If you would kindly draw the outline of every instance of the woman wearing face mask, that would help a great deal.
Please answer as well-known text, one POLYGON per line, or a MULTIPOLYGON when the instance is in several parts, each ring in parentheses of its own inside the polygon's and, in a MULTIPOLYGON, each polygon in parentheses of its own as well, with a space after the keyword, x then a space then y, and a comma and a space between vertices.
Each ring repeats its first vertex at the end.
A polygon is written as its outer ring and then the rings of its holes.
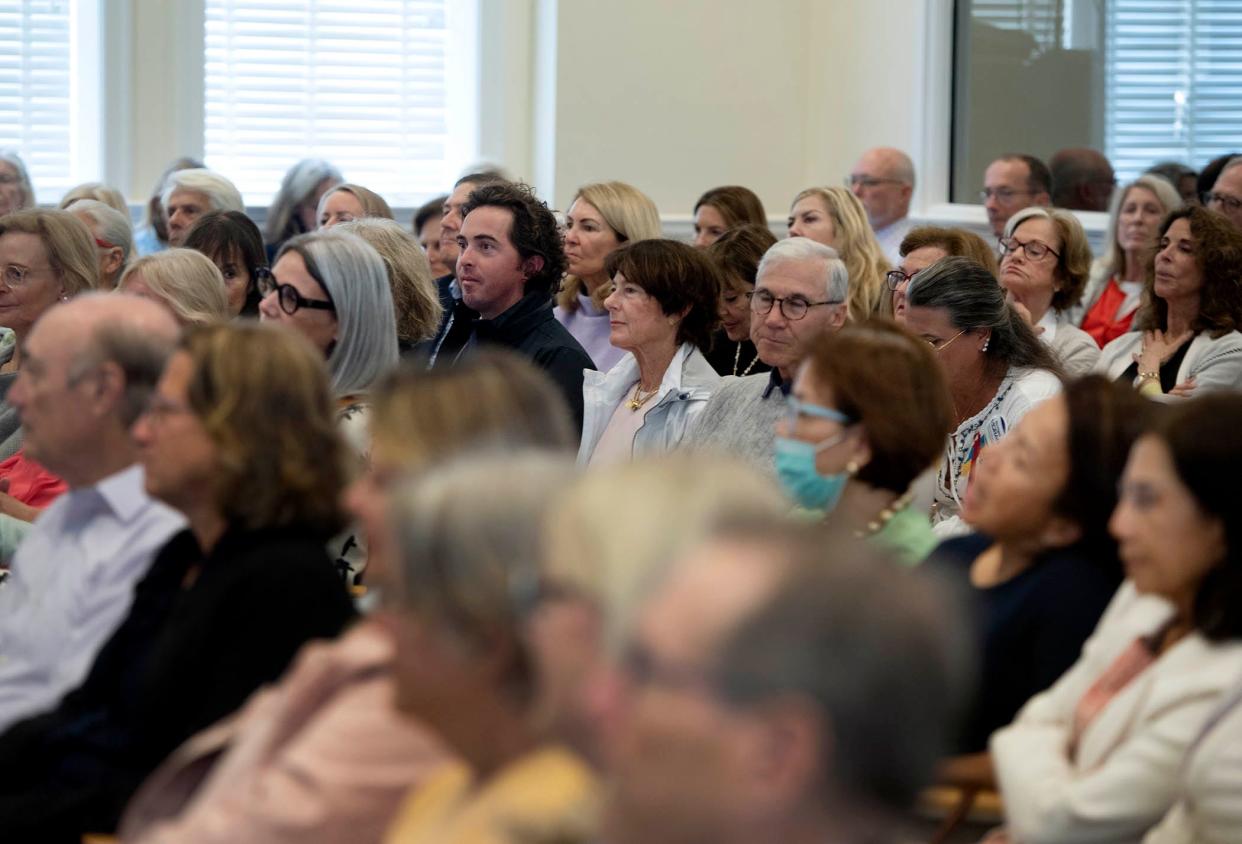
POLYGON ((919 563, 937 544, 925 513, 910 508, 912 482, 932 466, 941 453, 954 418, 947 384, 930 346, 887 320, 873 320, 845 327, 814 344, 794 383, 788 419, 777 424, 776 467, 782 486, 803 508, 827 511, 830 518, 892 550, 904 563, 919 563))

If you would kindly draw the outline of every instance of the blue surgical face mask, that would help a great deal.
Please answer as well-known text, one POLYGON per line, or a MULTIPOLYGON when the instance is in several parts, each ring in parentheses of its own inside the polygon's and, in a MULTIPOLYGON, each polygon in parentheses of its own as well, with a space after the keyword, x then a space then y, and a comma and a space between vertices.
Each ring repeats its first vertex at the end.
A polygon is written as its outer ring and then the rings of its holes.
MULTIPOLYGON (((811 443, 778 435, 775 440, 775 466, 780 484, 787 494, 802 508, 831 512, 839 500, 851 474, 846 471, 826 476, 819 473, 816 467, 816 459, 819 452, 838 444, 848 435, 848 429, 817 443, 811 443)), ((789 401, 789 417, 786 430, 793 431, 799 414, 830 419, 846 425, 853 423, 851 419, 838 411, 802 402, 792 397, 789 401)))

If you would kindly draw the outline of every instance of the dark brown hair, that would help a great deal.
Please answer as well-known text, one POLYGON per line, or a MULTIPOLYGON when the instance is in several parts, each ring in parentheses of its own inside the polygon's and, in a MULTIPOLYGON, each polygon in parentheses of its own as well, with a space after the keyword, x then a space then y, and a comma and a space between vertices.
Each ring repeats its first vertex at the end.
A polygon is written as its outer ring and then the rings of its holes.
POLYGON ((753 225, 767 227, 767 217, 761 201, 755 193, 746 187, 730 185, 709 189, 695 203, 693 210, 696 214, 700 206, 707 205, 716 209, 724 219, 727 228, 733 228, 744 225, 753 225))
POLYGON ((700 251, 682 242, 666 239, 652 239, 629 243, 612 252, 606 260, 606 272, 614 278, 621 273, 627 282, 635 284, 658 302, 664 314, 670 316, 686 312, 678 328, 676 340, 678 344, 690 342, 702 350, 710 349, 712 334, 718 323, 718 302, 722 288, 721 274, 716 264, 700 251))
POLYGON ((899 253, 901 257, 905 257, 915 250, 927 247, 936 247, 944 250, 948 256, 957 256, 972 259, 996 276, 998 272, 998 263, 995 249, 977 234, 963 229, 934 226, 919 226, 910 230, 900 244, 899 253))
POLYGON ((869 462, 858 471, 857 480, 900 494, 942 455, 947 435, 953 430, 954 412, 947 381, 931 347, 895 323, 880 317, 849 325, 815 341, 808 354, 808 377, 816 385, 830 389, 836 409, 862 425, 872 454, 869 462))
MULTIPOLYGON (((1187 219, 1195 242, 1195 260, 1202 273, 1199 311, 1190 328, 1196 332, 1207 332, 1215 339, 1242 327, 1242 234, 1225 216, 1198 206, 1188 206, 1169 213, 1161 225, 1159 235, 1162 240, 1173 223, 1180 219, 1187 219)), ((1135 320, 1136 327, 1146 330, 1167 329, 1168 306, 1166 302, 1155 294, 1155 250, 1147 260, 1142 308, 1135 320)))
POLYGON ((268 263, 261 233, 256 225, 246 214, 236 211, 215 211, 204 215, 195 222, 187 234, 183 246, 202 253, 219 266, 238 259, 245 267, 250 279, 242 314, 255 314, 261 297, 258 292, 258 279, 268 271, 268 263))
POLYGON ((722 271, 722 288, 733 288, 740 279, 749 290, 755 286, 759 262, 770 247, 776 243, 776 238, 767 226, 748 224, 727 230, 717 241, 707 247, 706 254, 715 261, 722 271))
POLYGON ((462 211, 463 219, 478 207, 495 207, 508 210, 512 216, 509 239, 523 260, 533 257, 540 257, 544 264, 537 273, 529 277, 525 284, 524 293, 538 292, 550 296, 558 287, 566 266, 561 234, 555 217, 544 202, 538 199, 530 186, 522 183, 495 182, 473 189, 462 211))

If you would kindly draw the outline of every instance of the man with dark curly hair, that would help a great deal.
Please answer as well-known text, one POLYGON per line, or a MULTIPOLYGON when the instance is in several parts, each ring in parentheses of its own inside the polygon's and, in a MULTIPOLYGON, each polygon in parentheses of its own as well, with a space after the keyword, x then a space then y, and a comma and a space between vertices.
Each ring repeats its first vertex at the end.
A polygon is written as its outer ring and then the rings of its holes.
POLYGON ((545 203, 536 198, 529 186, 513 183, 493 183, 476 188, 467 200, 457 241, 460 250, 456 270, 462 296, 433 344, 430 367, 451 365, 473 346, 496 345, 507 347, 528 358, 556 382, 581 428, 583 409, 582 387, 584 370, 596 368, 584 349, 553 316, 552 299, 566 267, 557 221, 545 203))

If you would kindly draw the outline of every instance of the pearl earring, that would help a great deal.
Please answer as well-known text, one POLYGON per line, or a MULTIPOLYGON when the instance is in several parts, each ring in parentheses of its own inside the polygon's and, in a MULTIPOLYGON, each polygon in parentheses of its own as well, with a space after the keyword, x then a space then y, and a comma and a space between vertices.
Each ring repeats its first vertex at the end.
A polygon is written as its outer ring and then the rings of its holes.
POLYGON ((986 353, 988 350, 990 342, 990 337, 985 340, 981 350, 982 352, 986 353))

